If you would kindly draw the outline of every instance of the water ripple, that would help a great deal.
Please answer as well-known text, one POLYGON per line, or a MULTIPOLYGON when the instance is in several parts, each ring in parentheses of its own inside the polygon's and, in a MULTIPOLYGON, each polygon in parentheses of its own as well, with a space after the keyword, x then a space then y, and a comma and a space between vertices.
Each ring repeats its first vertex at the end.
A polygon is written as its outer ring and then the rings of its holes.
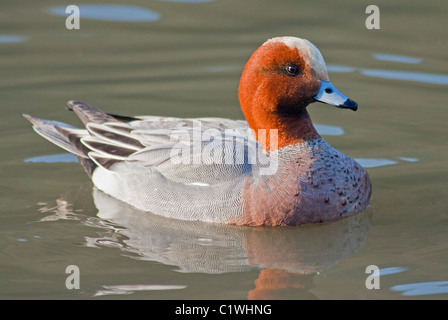
POLYGON ((135 293, 137 291, 150 291, 171 290, 175 290, 184 289, 188 286, 182 285, 150 285, 138 284, 136 285, 119 285, 103 286, 104 289, 97 291, 93 296, 117 295, 127 295, 135 293))
POLYGON ((416 283, 397 285, 390 288, 393 291, 401 292, 401 295, 406 296, 420 296, 425 295, 444 294, 448 294, 448 281, 435 281, 431 282, 426 282, 416 283))
POLYGON ((382 54, 373 54, 374 59, 381 61, 398 62, 400 63, 415 64, 421 63, 422 59, 420 58, 416 58, 398 55, 382 54))
POLYGON ((375 158, 357 158, 355 159, 362 167, 367 168, 371 168, 389 165, 397 164, 397 161, 387 159, 375 158))
MULTIPOLYGON (((145 22, 158 20, 160 18, 160 14, 143 7, 127 5, 115 5, 87 4, 85 5, 78 5, 81 19, 107 20, 108 21, 133 22, 145 22)), ((66 11, 66 6, 58 6, 49 8, 49 13, 60 16, 66 16, 70 15, 66 11)))
POLYGON ((344 132, 343 128, 336 126, 329 125, 325 125, 315 124, 314 126, 320 135, 338 136, 344 134, 344 132))
POLYGON ((212 2, 216 0, 159 0, 157 1, 167 2, 184 3, 203 3, 212 2))
POLYGON ((2 34, 4 35, 0 35, 0 43, 17 43, 26 41, 29 38, 24 36, 10 35, 6 35, 2 34))
POLYGON ((41 163, 55 163, 74 162, 78 162, 78 161, 77 157, 73 154, 69 153, 63 153, 61 154, 47 155, 34 157, 25 159, 24 162, 41 163))
POLYGON ((380 274, 380 276, 384 276, 394 274, 403 272, 407 270, 406 268, 400 267, 389 267, 387 268, 383 268, 379 270, 380 274))
POLYGON ((419 160, 418 158, 404 157, 398 157, 398 159, 409 162, 418 162, 419 160))
POLYGON ((335 65, 327 65, 327 70, 330 72, 343 72, 343 73, 347 72, 352 72, 358 69, 356 68, 347 66, 335 65))
POLYGON ((448 75, 416 72, 402 71, 391 70, 369 69, 361 69, 360 72, 367 76, 381 78, 397 80, 410 81, 421 82, 435 84, 444 85, 448 85, 448 75))
POLYGON ((352 67, 348 66, 332 65, 328 65, 326 69, 330 72, 343 73, 347 73, 357 71, 366 76, 387 79, 419 82, 442 85, 448 85, 448 75, 442 74, 427 73, 419 72, 415 72, 395 70, 373 69, 365 69, 352 67))

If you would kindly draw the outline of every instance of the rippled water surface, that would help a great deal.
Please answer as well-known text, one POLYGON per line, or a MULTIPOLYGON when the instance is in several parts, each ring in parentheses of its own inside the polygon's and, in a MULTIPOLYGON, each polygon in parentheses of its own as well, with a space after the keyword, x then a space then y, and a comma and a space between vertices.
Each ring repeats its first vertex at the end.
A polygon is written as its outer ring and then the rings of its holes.
POLYGON ((3 0, 0 5, 2 16, 0 20, 0 91, 2 114, 0 118, 0 299, 52 298, 61 299, 261 299, 448 299, 448 148, 447 139, 448 45, 447 4, 443 1, 396 1, 380 4, 381 30, 369 30, 365 28, 366 4, 349 1, 308 1, 172 0, 119 2, 97 1, 81 5, 80 30, 66 30, 66 13, 60 2, 47 0, 27 2, 3 0), (359 103, 359 111, 353 112, 315 103, 308 108, 318 130, 330 144, 359 161, 369 172, 374 187, 371 206, 361 214, 332 224, 292 228, 250 228, 176 221, 137 211, 94 189, 75 158, 36 135, 22 113, 79 125, 73 113, 65 111, 66 100, 82 100, 116 114, 147 114, 167 116, 244 118, 238 106, 237 89, 242 68, 253 51, 269 37, 289 35, 307 38, 320 48, 327 63, 332 82, 339 90, 359 103), (68 290, 65 285, 68 265, 79 266, 81 280, 80 289, 68 290), (366 268, 371 265, 379 266, 379 289, 366 289, 366 268))

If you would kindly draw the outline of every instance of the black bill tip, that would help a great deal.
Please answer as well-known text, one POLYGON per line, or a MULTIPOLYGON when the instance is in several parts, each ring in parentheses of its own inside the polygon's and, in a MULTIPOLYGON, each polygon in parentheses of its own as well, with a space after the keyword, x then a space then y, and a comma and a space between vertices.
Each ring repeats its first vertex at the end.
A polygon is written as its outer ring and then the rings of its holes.
POLYGON ((347 99, 343 104, 342 104, 337 107, 341 108, 345 108, 350 109, 354 111, 356 111, 358 108, 358 104, 354 101, 348 98, 347 99))

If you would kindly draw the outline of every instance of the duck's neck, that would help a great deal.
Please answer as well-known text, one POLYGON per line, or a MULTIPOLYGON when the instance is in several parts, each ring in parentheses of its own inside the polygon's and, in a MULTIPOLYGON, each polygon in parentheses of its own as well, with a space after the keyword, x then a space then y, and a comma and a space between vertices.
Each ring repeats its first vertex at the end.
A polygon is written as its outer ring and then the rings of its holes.
POLYGON ((285 147, 289 145, 293 145, 316 139, 320 137, 313 125, 310 117, 306 109, 304 108, 299 112, 292 113, 288 112, 278 112, 262 115, 250 116, 246 117, 249 125, 253 130, 258 142, 263 145, 264 149, 268 151, 271 151, 285 147), (277 139, 274 137, 277 132, 277 139))

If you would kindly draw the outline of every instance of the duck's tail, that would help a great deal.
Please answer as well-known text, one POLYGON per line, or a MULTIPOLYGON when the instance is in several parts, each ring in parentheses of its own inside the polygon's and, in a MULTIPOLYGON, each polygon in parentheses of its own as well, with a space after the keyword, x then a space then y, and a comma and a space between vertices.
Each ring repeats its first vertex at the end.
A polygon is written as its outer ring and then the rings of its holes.
MULTIPOLYGON (((33 124, 33 129, 41 136, 58 146, 76 155, 87 174, 90 178, 94 170, 98 165, 89 154, 93 150, 81 140, 85 139, 89 139, 92 135, 90 131, 85 129, 81 129, 61 122, 37 118, 26 114, 22 115, 33 124)), ((88 124, 101 124, 107 122, 127 122, 133 120, 137 120, 137 118, 107 114, 101 110, 82 102, 74 101, 68 101, 68 109, 75 112, 85 126, 88 124)))

